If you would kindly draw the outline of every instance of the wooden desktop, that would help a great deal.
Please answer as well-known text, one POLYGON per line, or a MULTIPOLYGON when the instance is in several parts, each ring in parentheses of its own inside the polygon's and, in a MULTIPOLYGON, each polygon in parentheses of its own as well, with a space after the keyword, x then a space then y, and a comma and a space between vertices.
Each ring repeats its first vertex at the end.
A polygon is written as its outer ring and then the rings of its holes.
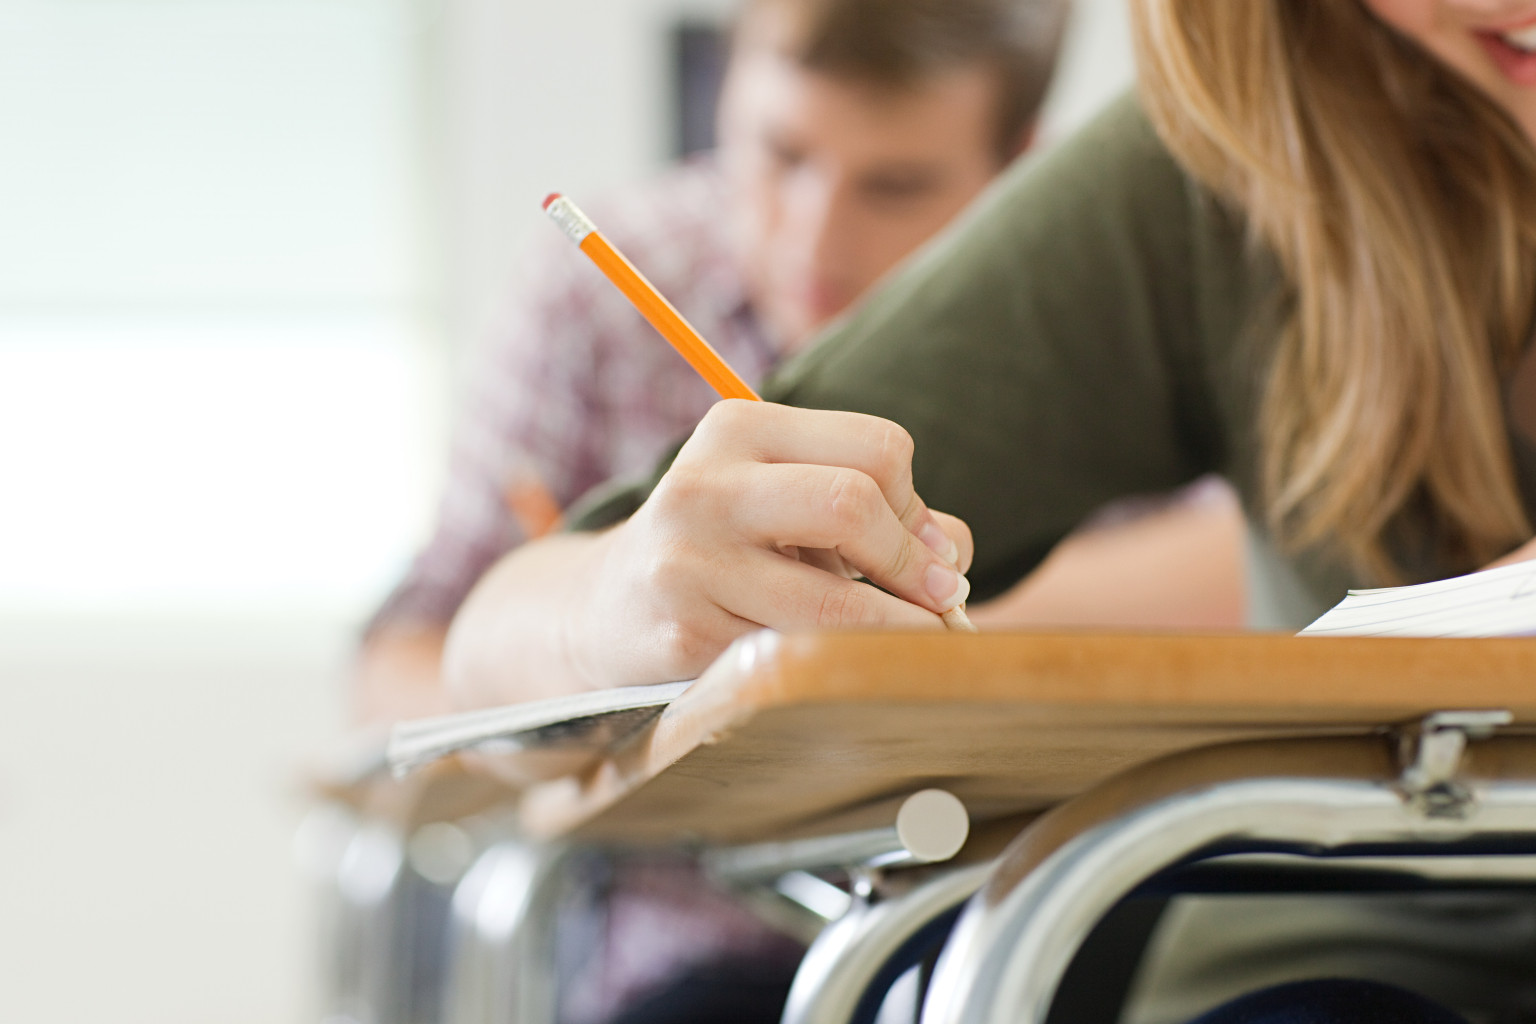
POLYGON ((1255 634, 1209 635, 996 632, 978 635, 898 633, 761 633, 739 641, 652 724, 583 774, 533 786, 522 798, 523 826, 535 836, 627 843, 736 843, 859 827, 858 808, 931 785, 959 795, 978 821, 1046 808, 1153 757, 1237 739, 1370 731, 1445 709, 1509 708, 1516 726, 1536 724, 1536 642, 1522 638, 1477 640, 1313 638, 1255 634))

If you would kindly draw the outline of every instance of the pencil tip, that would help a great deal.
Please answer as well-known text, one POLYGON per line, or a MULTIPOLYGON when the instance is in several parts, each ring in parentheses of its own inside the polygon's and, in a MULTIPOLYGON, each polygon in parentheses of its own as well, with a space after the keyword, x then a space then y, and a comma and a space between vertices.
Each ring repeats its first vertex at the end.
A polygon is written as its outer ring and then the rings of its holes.
POLYGON ((554 192, 556 193, 550 193, 544 200, 542 206, 543 209, 547 210, 552 203, 561 197, 560 193, 554 192))

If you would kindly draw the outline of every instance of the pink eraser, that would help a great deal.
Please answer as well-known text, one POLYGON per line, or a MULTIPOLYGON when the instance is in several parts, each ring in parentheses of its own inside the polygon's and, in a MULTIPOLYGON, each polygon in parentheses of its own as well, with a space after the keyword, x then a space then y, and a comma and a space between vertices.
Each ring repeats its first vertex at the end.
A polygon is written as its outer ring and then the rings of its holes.
POLYGON ((561 197, 561 193, 550 193, 544 200, 542 204, 543 209, 547 210, 552 203, 561 197))

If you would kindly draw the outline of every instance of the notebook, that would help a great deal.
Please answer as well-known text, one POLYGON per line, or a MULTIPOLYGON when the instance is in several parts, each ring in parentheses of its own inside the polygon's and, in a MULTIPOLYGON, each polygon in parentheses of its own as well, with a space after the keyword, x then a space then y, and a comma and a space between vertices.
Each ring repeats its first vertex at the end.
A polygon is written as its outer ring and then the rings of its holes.
POLYGON ((465 750, 502 755, 522 755, 519 769, 530 779, 555 777, 574 772, 650 722, 692 683, 685 681, 578 693, 544 700, 398 723, 392 730, 385 753, 392 771, 398 776, 434 760, 465 750))
POLYGON ((1491 637, 1536 636, 1536 561, 1526 561, 1435 582, 1402 587, 1350 591, 1343 601, 1300 632, 1305 636, 1491 637))

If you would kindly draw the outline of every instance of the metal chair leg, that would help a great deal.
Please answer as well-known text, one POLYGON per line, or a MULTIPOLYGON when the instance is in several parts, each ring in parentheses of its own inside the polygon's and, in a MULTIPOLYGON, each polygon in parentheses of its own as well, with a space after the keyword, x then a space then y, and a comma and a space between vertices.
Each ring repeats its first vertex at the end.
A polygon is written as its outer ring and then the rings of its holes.
POLYGON ((885 990, 908 966, 901 953, 936 922, 947 927, 946 915, 970 897, 986 878, 991 865, 984 864, 943 871, 898 895, 882 898, 872 894, 857 899, 845 915, 829 925, 810 946, 792 985, 781 1024, 848 1024, 852 1021, 872 1019, 885 990))
POLYGON ((939 963, 924 1009, 923 1024, 1043 1024, 1065 969, 1097 920, 1143 881, 1169 866, 1225 852, 1272 850, 1324 857, 1383 852, 1419 856, 1536 851, 1536 736, 1501 736, 1469 744, 1482 730, 1475 719, 1464 729, 1433 718, 1414 733, 1229 744, 1177 755, 1138 768, 1052 810, 1018 837, 965 909, 939 963))
POLYGON ((505 840, 484 851, 454 893, 451 968, 445 1024, 553 1024, 559 1001, 554 937, 556 912, 564 890, 562 880, 571 860, 569 847, 505 840))

